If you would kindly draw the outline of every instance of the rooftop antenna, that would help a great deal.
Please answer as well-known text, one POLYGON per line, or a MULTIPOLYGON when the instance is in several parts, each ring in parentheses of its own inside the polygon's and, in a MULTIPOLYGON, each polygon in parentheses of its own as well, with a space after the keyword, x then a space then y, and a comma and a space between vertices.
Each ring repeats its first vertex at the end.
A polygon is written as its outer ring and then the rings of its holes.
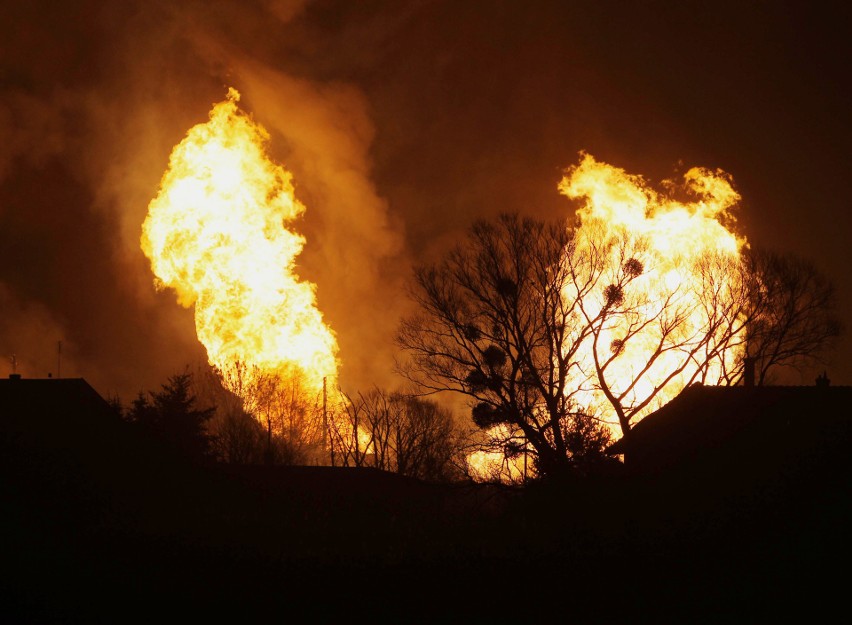
POLYGON ((17 373, 16 366, 17 368, 17 362, 16 355, 12 353, 11 357, 12 371, 13 374, 17 373))

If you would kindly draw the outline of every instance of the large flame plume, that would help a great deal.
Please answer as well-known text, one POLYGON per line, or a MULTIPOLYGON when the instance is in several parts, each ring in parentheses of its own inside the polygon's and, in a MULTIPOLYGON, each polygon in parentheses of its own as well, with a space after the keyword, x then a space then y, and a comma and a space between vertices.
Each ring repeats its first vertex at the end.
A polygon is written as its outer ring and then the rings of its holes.
MULTIPOLYGON (((611 255, 602 275, 614 275, 632 258, 641 274, 629 283, 638 316, 612 316, 603 327, 595 347, 590 336, 580 351, 580 366, 575 371, 582 378, 575 381, 576 387, 589 389, 579 396, 585 405, 615 425, 610 404, 594 377, 594 349, 618 353, 606 372, 612 390, 625 393, 624 405, 639 406, 648 398, 654 398, 631 419, 634 423, 678 394, 688 382, 696 380, 711 384, 718 383, 724 371, 730 371, 742 354, 744 340, 731 340, 708 359, 691 354, 692 347, 723 328, 714 329, 713 311, 702 300, 705 277, 698 268, 709 259, 725 259, 728 268, 736 265, 746 241, 731 230, 734 223, 732 211, 740 199, 728 173, 696 167, 687 170, 681 183, 665 180, 662 193, 651 188, 643 179, 584 154, 579 164, 569 169, 559 184, 560 193, 583 202, 577 211, 576 254, 590 255, 590 246, 604 247, 611 242, 611 255), (640 320, 662 320, 648 324, 637 332, 626 327, 640 320), (670 329, 676 323, 673 333, 664 337, 662 328, 670 329), (619 342, 630 331, 634 332, 629 341, 619 342)), ((596 292, 597 300, 583 302, 587 314, 593 318, 605 304, 604 292, 596 292)), ((563 295, 567 298, 577 297, 570 286, 563 295)), ((715 279, 732 280, 736 277, 722 274, 715 279)), ((712 336, 707 345, 715 345, 712 336)))
POLYGON ((299 381, 308 391, 321 392, 325 378, 336 376, 338 365, 336 339, 316 305, 316 285, 298 278, 294 266, 306 239, 287 227, 305 212, 305 207, 296 199, 290 173, 269 158, 265 149, 268 133, 238 108, 239 93, 231 88, 226 100, 213 106, 208 122, 194 126, 173 150, 157 196, 150 202, 141 240, 142 249, 150 260, 159 288, 174 288, 183 307, 195 306, 197 336, 206 349, 210 364, 225 373, 237 364, 247 374, 299 381))
MULTIPOLYGON (((596 374, 595 351, 601 361, 618 352, 606 367, 605 380, 611 393, 621 397, 625 408, 635 409, 630 418, 631 426, 675 396, 690 382, 719 383, 725 372, 734 370, 745 349, 744 336, 721 336, 731 328, 715 327, 712 310, 701 300, 706 278, 698 268, 712 258, 720 269, 713 278, 722 282, 737 281, 737 272, 724 273, 738 265, 746 240, 732 230, 735 221, 732 211, 740 200, 728 173, 695 167, 685 172, 682 182, 665 181, 659 193, 642 178, 583 154, 578 164, 568 169, 557 187, 562 194, 580 202, 576 216, 572 262, 577 280, 562 292, 566 301, 581 300, 586 319, 576 319, 581 326, 597 316, 607 303, 604 286, 622 270, 627 261, 635 262, 637 276, 629 284, 635 314, 609 316, 599 327, 599 332, 582 338, 566 387, 580 409, 608 423, 616 439, 623 434, 611 401, 596 374), (692 348, 705 339, 711 358, 691 353, 692 348), (608 255, 594 263, 595 250, 606 250, 608 255), (582 287, 593 281, 600 287, 584 292, 582 287), (663 327, 675 330, 663 337, 663 327), (630 341, 619 340, 630 332, 630 341)), ((467 457, 473 474, 485 480, 497 475, 508 481, 521 480, 527 473, 524 455, 505 459, 501 453, 480 451, 467 457)), ((489 431, 496 441, 511 435, 503 425, 489 431)), ((733 296, 737 287, 728 284, 716 289, 720 297, 733 296)), ((579 340, 569 331, 567 340, 579 340)), ((723 308, 726 302, 715 302, 723 308)))

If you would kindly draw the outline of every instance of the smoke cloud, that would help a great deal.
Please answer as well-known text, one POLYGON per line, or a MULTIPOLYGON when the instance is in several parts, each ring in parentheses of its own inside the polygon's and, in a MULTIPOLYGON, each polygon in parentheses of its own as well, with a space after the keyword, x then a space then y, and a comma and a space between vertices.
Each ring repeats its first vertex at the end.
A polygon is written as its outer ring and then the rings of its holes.
MULTIPOLYGON (((52 177, 57 169, 73 179, 81 197, 64 208, 77 214, 68 221, 70 238, 89 237, 102 255, 91 267, 69 267, 50 278, 57 283, 81 282, 75 272, 101 274, 72 301, 62 302, 68 318, 64 325, 51 321, 52 302, 37 292, 26 304, 44 311, 22 335, 23 315, 4 317, 4 328, 20 336, 42 334, 70 339, 81 332, 94 354, 81 374, 125 397, 139 388, 154 386, 167 375, 204 357, 195 340, 190 312, 178 309, 171 294, 154 292, 153 277, 139 249, 140 227, 172 147, 193 124, 204 121, 211 104, 223 98, 228 85, 242 90, 246 107, 272 134, 272 151, 294 175, 298 196, 309 209, 304 222, 296 225, 309 239, 298 267, 304 278, 317 283, 320 306, 339 338, 344 366, 341 382, 351 385, 368 385, 389 379, 392 359, 390 337, 398 319, 400 298, 386 296, 398 292, 407 264, 403 257, 399 221, 394 223, 372 182, 370 148, 374 133, 364 95, 352 84, 308 80, 277 69, 260 59, 266 50, 245 48, 245 32, 222 33, 223 25, 240 23, 247 27, 288 23, 306 8, 303 2, 268 2, 237 15, 228 4, 189 3, 173 10, 168 3, 147 3, 123 9, 94 4, 89 14, 102 24, 102 45, 92 55, 101 70, 92 84, 55 85, 41 94, 12 84, 6 88, 0 123, 8 142, 0 164, 3 178, 35 171, 52 177), (116 320, 113 324, 85 324, 80 321, 92 306, 116 320)), ((24 192, 43 221, 51 223, 59 206, 32 187, 24 192)), ((47 264, 59 263, 60 249, 53 248, 47 264)), ((36 10, 20 19, 35 20, 36 10)), ((11 346, 5 339, 0 347, 8 352, 11 346)), ((69 33, 71 47, 77 33, 69 33)))
MULTIPOLYGON (((436 258, 477 218, 513 210, 540 217, 571 217, 573 206, 555 190, 565 168, 577 162, 580 150, 654 180, 676 176, 679 162, 730 171, 745 201, 740 223, 753 243, 814 258, 838 286, 843 309, 851 310, 850 249, 835 233, 852 231, 844 201, 850 131, 847 100, 834 88, 840 59, 848 58, 848 38, 831 35, 831 24, 845 24, 844 16, 730 5, 687 6, 652 12, 608 2, 582 6, 561 2, 492 2, 488 7, 445 0, 359 3, 336 0, 256 0, 252 2, 109 2, 94 0, 59 5, 42 1, 4 4, 0 15, 0 358, 15 354, 31 376, 53 371, 56 341, 62 340, 68 354, 62 375, 83 375, 104 394, 132 395, 205 358, 195 337, 192 311, 179 308, 172 293, 155 291, 149 264, 139 248, 140 227, 174 145, 233 87, 243 94, 241 105, 271 133, 271 154, 293 173, 297 196, 308 210, 296 227, 309 239, 298 265, 299 276, 316 283, 319 306, 339 337, 345 390, 394 383, 392 335, 407 306, 403 285, 413 264, 436 258)), ((837 361, 834 381, 852 380, 848 359, 837 361)))

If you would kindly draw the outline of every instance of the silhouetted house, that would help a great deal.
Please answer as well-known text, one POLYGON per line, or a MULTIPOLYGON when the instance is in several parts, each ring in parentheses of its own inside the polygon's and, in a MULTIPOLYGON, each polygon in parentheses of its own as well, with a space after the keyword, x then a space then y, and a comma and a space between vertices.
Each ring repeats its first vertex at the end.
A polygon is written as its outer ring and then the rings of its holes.
POLYGON ((117 411, 82 378, 27 379, 14 375, 0 381, 0 450, 3 466, 23 480, 41 480, 39 487, 56 486, 60 477, 64 485, 73 480, 92 482, 121 480, 138 467, 140 455, 148 454, 151 445, 141 439, 129 424, 122 420, 117 411))
POLYGON ((7 379, 0 379, 0 415, 29 415, 33 417, 60 414, 110 415, 114 416, 114 412, 108 403, 83 378, 43 379, 27 379, 14 374, 7 379))
POLYGON ((31 452, 57 456, 102 457, 104 448, 134 443, 135 437, 129 435, 128 426, 108 403, 83 378, 65 378, 27 379, 13 374, 7 379, 0 379, 0 439, 22 454, 29 447, 31 452))
POLYGON ((852 441, 852 387, 831 387, 822 376, 816 386, 740 386, 732 387, 691 385, 673 400, 638 423, 627 437, 610 446, 610 453, 624 455, 626 465, 635 474, 650 476, 677 475, 684 479, 725 484, 749 482, 782 476, 799 477, 817 471, 830 471, 848 465, 849 446, 852 441))

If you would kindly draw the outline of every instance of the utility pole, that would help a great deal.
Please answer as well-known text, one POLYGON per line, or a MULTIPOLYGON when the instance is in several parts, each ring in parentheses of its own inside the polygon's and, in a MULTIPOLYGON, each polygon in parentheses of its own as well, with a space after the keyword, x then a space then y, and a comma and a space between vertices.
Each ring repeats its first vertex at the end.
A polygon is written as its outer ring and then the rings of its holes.
MULTIPOLYGON (((328 431, 327 408, 327 379, 325 375, 323 378, 323 448, 328 449, 328 431)), ((329 457, 332 464, 333 464, 333 456, 329 448, 329 457)))
POLYGON ((61 360, 62 346, 62 342, 60 339, 57 346, 57 378, 61 378, 61 360))

